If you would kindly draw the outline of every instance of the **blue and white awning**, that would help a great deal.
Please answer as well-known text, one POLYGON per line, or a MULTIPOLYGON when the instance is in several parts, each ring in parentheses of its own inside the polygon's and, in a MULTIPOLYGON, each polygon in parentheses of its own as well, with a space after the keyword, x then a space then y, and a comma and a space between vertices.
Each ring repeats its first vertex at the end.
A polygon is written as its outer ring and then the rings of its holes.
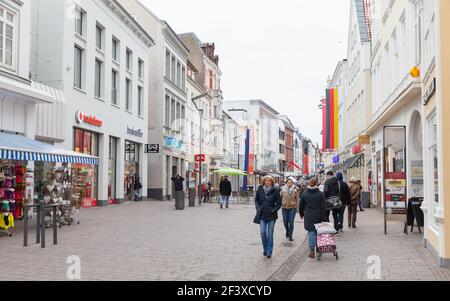
POLYGON ((23 136, 6 133, 0 133, 0 159, 8 160, 29 161, 38 161, 60 163, 72 163, 92 165, 98 165, 99 161, 97 157, 90 156, 62 149, 55 148, 54 146, 30 139, 23 136))

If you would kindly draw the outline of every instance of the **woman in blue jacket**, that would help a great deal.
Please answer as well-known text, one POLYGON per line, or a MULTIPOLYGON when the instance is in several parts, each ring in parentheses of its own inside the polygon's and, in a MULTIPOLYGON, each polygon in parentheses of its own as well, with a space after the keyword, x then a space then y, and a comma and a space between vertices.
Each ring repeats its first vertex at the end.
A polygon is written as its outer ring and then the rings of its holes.
POLYGON ((273 236, 275 223, 278 218, 278 212, 282 205, 280 193, 279 189, 276 188, 274 179, 270 176, 265 176, 257 191, 255 198, 255 204, 259 217, 260 227, 260 231, 264 252, 263 254, 268 258, 272 258, 273 248, 273 236))

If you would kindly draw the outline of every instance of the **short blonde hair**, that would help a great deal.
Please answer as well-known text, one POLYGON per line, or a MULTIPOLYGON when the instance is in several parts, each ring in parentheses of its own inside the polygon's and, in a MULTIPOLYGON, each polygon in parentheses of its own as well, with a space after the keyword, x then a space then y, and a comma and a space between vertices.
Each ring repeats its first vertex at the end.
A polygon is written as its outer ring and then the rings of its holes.
POLYGON ((272 184, 272 186, 275 186, 275 181, 273 177, 269 175, 265 176, 262 178, 262 184, 264 185, 266 180, 270 180, 272 184))

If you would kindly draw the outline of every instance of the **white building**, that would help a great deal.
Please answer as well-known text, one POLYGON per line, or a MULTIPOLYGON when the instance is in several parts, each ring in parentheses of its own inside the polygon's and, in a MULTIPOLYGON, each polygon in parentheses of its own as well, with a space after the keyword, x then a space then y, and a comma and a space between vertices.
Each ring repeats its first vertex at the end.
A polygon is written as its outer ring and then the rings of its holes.
POLYGON ((257 176, 255 177, 249 177, 249 185, 253 186, 259 184, 258 176, 277 172, 278 168, 279 138, 279 122, 278 117, 279 113, 262 100, 240 100, 236 101, 227 101, 223 102, 224 110, 235 120, 243 126, 242 131, 249 129, 250 133, 249 146, 249 173, 257 176))
POLYGON ((122 202, 132 196, 133 175, 140 176, 143 187, 143 196, 147 196, 147 156, 144 151, 147 140, 148 114, 149 50, 154 43, 152 38, 116 0, 71 1, 33 0, 33 35, 32 76, 35 80, 62 90, 66 99, 61 116, 53 111, 42 111, 38 126, 62 128, 62 135, 56 137, 50 132, 43 131, 44 138, 67 149, 100 157, 99 166, 80 167, 74 171, 75 175, 81 177, 86 190, 83 196, 86 204, 103 206, 115 202, 122 202))
POLYGON ((36 104, 52 104, 55 100, 54 96, 56 91, 49 89, 30 80, 30 69, 31 47, 30 33, 31 29, 31 5, 33 1, 29 0, 25 1, 1 0, 0 5, 0 131, 20 134, 32 139, 35 139, 36 132, 35 127, 36 104))
POLYGON ((369 190, 368 175, 369 177, 371 155, 370 144, 361 145, 360 136, 371 123, 372 97, 371 49, 372 33, 371 21, 372 22, 370 1, 366 0, 351 1, 350 21, 349 26, 348 54, 347 70, 345 76, 345 95, 343 99, 342 105, 345 116, 343 126, 343 137, 341 148, 341 161, 345 174, 347 178, 356 177, 362 181, 362 185, 365 190, 369 190))
POLYGON ((373 195, 377 205, 384 206, 386 200, 386 207, 389 212, 404 209, 406 199, 423 196, 423 172, 421 83, 419 78, 412 77, 410 71, 414 66, 419 66, 421 59, 419 4, 415 1, 372 1, 373 26, 372 37, 372 102, 371 123, 366 132, 371 135, 372 165, 372 180, 376 188, 373 195), (395 179, 405 181, 403 202, 392 202, 384 197, 385 181, 395 179), (414 177, 410 171, 414 169, 414 177))
POLYGON ((195 33, 185 33, 177 35, 180 39, 189 50, 189 61, 197 71, 195 78, 195 82, 204 92, 203 97, 195 101, 204 106, 203 114, 207 117, 207 124, 203 125, 207 133, 203 136, 205 140, 205 146, 202 150, 205 156, 210 180, 214 187, 218 187, 220 176, 215 174, 214 171, 223 167, 225 158, 224 149, 224 127, 223 129, 224 118, 222 114, 223 100, 220 82, 222 73, 219 66, 219 57, 215 52, 215 43, 204 43, 197 37, 195 33))

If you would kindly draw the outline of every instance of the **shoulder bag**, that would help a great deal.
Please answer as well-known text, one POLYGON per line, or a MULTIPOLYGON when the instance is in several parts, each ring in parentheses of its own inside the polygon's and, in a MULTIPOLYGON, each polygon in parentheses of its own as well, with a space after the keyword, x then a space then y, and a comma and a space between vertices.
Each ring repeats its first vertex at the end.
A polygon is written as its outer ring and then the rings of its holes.
MULTIPOLYGON (((338 196, 333 196, 328 198, 327 198, 325 202, 325 206, 326 210, 331 210, 338 209, 342 207, 342 201, 340 197, 338 196)), ((340 187, 340 183, 338 180, 339 193, 339 195, 341 190, 340 187)))

